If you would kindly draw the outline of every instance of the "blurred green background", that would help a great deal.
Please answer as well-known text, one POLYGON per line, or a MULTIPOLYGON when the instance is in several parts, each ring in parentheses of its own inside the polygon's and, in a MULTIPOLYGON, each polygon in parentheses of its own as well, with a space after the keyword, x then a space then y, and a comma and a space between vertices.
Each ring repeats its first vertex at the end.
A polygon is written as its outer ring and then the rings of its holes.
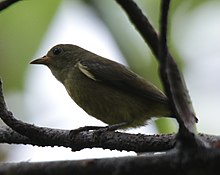
MULTIPOLYGON (((110 35, 115 46, 125 60, 123 62, 127 63, 131 69, 138 73, 162 89, 159 77, 158 76, 157 63, 151 52, 138 33, 129 21, 126 15, 114 0, 30 0, 28 1, 21 1, 0 12, 0 77, 3 79, 4 91, 10 109, 21 119, 27 120, 32 123, 31 115, 30 103, 26 101, 26 96, 28 89, 31 85, 27 79, 34 79, 31 74, 29 63, 39 53, 45 54, 50 47, 43 48, 44 51, 39 51, 45 44, 47 36, 50 35, 49 40, 55 40, 63 32, 67 29, 72 30, 74 29, 90 31, 90 28, 83 28, 79 25, 72 26, 66 25, 59 26, 59 30, 52 27, 55 22, 64 19, 59 16, 60 12, 65 13, 66 9, 75 9, 79 6, 77 13, 85 13, 84 18, 78 18, 81 24, 88 23, 89 15, 87 14, 92 14, 94 19, 100 22, 102 27, 97 32, 94 37, 101 37, 100 30, 107 31, 110 35)), ((216 130, 208 130, 213 127, 207 126, 207 130, 205 127, 207 123, 203 116, 207 116, 205 112, 210 111, 218 115, 218 113, 204 104, 208 102, 212 99, 214 104, 210 104, 211 107, 218 106, 215 90, 218 92, 218 84, 210 84, 218 82, 218 75, 217 66, 220 67, 220 63, 217 58, 220 54, 217 45, 211 40, 216 39, 216 44, 220 39, 220 26, 220 21, 211 23, 210 20, 219 17, 220 2, 217 0, 206 1, 208 0, 176 0, 171 3, 169 34, 169 47, 180 68, 183 70, 193 101, 196 112, 198 107, 200 121, 204 121, 199 128, 201 131, 214 133, 216 130), (210 44, 201 44, 210 42, 217 48, 213 51, 208 51, 210 44), (212 94, 206 93, 207 97, 202 98, 201 94, 212 91, 212 94), (209 84, 212 88, 206 91, 202 88, 209 88, 209 84), (207 32, 207 36, 202 33, 203 30, 207 32), (209 79, 209 74, 214 80, 209 79), (209 53, 215 53, 214 57, 209 53), (211 33, 214 37, 209 37, 211 33), (202 110, 207 107, 207 111, 202 110), (207 54, 204 53, 207 48, 207 54), (206 65, 212 63, 209 67, 206 65), (216 77, 212 77, 213 73, 216 77)), ((158 29, 160 2, 159 0, 136 0, 137 3, 148 17, 155 28, 158 29)), ((156 120, 157 131, 163 133, 168 133, 175 132, 177 128, 176 124, 173 120, 165 119, 156 120)), ((0 152, 2 147, 2 160, 7 159, 7 155, 10 154, 11 147, 0 146, 0 152)), ((68 18, 69 24, 74 18, 68 12, 64 18, 68 18)), ((81 37, 84 42, 88 42, 88 37, 81 37)), ((108 41, 104 41, 102 45, 108 45, 108 41)), ((90 20, 91 24, 97 24, 90 20)), ((66 38, 70 37, 68 33, 66 38)), ((35 100, 34 98, 27 101, 35 100)))

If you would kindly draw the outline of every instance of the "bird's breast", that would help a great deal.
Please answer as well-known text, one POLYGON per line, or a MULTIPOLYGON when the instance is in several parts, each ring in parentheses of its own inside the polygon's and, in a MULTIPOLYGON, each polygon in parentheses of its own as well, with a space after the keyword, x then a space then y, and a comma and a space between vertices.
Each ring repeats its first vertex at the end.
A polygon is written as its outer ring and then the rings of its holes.
POLYGON ((145 120, 149 119, 150 117, 159 115, 164 114, 164 107, 154 103, 149 103, 149 101, 120 90, 116 88, 109 86, 104 83, 100 81, 96 81, 88 77, 79 70, 75 69, 76 70, 71 71, 72 73, 68 75, 65 81, 64 80, 64 85, 71 98, 75 101, 75 103, 83 109, 90 115, 108 124, 114 124, 123 122, 127 122, 134 123, 134 126, 143 125, 145 120), (154 108, 156 104, 159 108, 154 108))

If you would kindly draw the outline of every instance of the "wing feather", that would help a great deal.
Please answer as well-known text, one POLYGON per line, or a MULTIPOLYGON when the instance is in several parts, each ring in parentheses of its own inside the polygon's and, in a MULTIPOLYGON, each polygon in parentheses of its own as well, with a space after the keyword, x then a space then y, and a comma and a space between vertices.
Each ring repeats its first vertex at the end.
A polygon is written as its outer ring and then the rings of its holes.
POLYGON ((80 70, 88 77, 95 81, 99 81, 108 85, 114 87, 123 91, 126 91, 132 94, 137 95, 138 95, 143 98, 144 97, 153 101, 154 101, 167 104, 167 97, 156 87, 152 84, 136 74, 127 68, 123 65, 107 59, 103 58, 96 57, 95 59, 88 59, 80 61, 79 65, 78 65, 80 70))

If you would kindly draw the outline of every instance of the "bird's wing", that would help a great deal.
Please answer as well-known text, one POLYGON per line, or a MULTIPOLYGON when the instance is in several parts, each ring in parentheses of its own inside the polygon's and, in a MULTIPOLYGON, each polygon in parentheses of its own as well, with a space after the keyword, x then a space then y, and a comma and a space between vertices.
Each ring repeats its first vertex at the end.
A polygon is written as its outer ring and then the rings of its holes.
POLYGON ((154 101, 167 104, 167 99, 165 95, 157 88, 149 82, 148 82, 141 77, 136 74, 128 69, 124 66, 120 64, 110 60, 96 57, 97 58, 93 59, 81 60, 78 64, 78 66, 82 73, 92 80, 101 82, 113 87, 114 87, 123 91, 126 91, 135 95, 139 95, 141 97, 145 97, 154 101), (96 59, 100 59, 100 61, 98 60, 96 59))

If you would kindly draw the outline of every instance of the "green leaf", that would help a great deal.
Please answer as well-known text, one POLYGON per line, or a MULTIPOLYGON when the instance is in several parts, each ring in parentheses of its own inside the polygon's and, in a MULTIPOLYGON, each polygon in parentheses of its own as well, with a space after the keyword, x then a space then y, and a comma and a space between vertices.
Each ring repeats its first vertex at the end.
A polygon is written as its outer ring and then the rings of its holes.
POLYGON ((4 87, 6 90, 19 89, 21 90, 23 88, 24 74, 29 63, 32 57, 42 40, 44 35, 48 28, 52 19, 60 4, 60 0, 40 0, 34 1, 28 0, 30 1, 20 1, 15 4, 4 10, 0 14, 0 71, 0 76, 4 82, 4 87))

